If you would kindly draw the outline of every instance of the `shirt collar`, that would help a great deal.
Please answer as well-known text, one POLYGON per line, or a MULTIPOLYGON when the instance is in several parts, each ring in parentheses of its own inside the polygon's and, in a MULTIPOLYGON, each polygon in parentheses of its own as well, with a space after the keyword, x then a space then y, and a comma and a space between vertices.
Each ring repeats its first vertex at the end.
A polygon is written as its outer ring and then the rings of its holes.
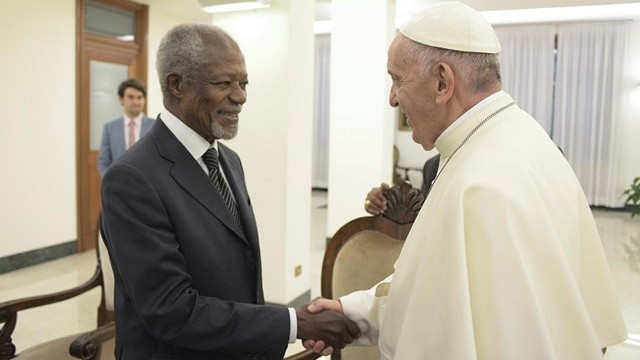
POLYGON ((218 145, 215 140, 212 144, 210 143, 198 134, 165 108, 160 115, 161 119, 169 129, 184 146, 194 159, 198 160, 210 147, 214 147, 218 150, 218 145))
POLYGON ((123 114, 123 117, 125 121, 125 125, 129 125, 129 124, 132 120, 136 125, 138 128, 140 124, 144 115, 142 112, 139 115, 134 118, 131 118, 129 117, 125 114, 123 114))
POLYGON ((504 90, 499 90, 499 91, 487 97, 475 105, 464 113, 450 125, 440 134, 436 140, 442 138, 459 126, 468 119, 481 108, 486 105, 496 100, 502 96, 506 94, 504 90))

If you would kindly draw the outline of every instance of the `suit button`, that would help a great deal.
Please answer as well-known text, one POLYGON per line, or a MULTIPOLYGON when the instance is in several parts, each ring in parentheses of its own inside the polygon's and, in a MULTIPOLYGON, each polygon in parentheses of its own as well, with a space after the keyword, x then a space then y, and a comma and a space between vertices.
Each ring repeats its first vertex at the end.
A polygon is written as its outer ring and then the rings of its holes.
POLYGON ((252 259, 253 257, 253 252, 250 250, 246 250, 244 254, 245 258, 248 259, 252 259))

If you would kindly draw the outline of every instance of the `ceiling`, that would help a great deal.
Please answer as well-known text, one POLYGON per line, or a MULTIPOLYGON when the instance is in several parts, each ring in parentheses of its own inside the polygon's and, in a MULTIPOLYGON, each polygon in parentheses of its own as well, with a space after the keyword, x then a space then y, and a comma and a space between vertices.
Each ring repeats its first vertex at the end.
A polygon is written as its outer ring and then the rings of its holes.
MULTIPOLYGON (((478 10, 485 10, 508 9, 560 6, 591 5, 601 4, 624 3, 633 3, 636 1, 630 0, 563 0, 559 1, 547 0, 465 0, 469 5, 475 5, 478 10)), ((165 12, 183 17, 190 20, 205 22, 211 22, 212 16, 202 11, 199 0, 133 0, 141 3, 151 5, 155 8, 165 12)), ((396 0, 397 14, 400 16, 412 13, 429 3, 436 2, 436 0, 396 0)), ((316 0, 316 20, 331 20, 331 8, 332 0, 316 0)), ((283 0, 271 0, 274 2, 283 0)))
POLYGON ((211 15, 203 11, 198 1, 196 0, 135 0, 133 1, 151 6, 157 9, 171 14, 180 16, 190 20, 193 19, 197 21, 211 22, 211 15))
MULTIPOLYGON (((162 11, 190 19, 195 19, 198 21, 211 21, 211 15, 202 11, 200 4, 197 0, 135 0, 136 2, 152 6, 162 11)), ((316 20, 331 20, 331 0, 316 0, 316 20)), ((271 0, 275 2, 279 0, 271 0)))

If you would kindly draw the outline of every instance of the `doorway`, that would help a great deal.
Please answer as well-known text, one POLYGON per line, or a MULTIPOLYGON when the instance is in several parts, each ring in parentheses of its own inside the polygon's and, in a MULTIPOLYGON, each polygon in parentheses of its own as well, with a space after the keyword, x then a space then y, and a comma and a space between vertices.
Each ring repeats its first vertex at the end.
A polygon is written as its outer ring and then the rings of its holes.
POLYGON ((83 252, 94 248, 94 238, 98 226, 97 219, 101 208, 100 191, 100 177, 97 166, 102 130, 105 123, 123 115, 116 89, 120 82, 128 78, 136 78, 146 84, 147 80, 147 52, 148 6, 124 0, 77 0, 77 76, 76 93, 77 107, 76 111, 77 127, 77 221, 78 251, 83 252))

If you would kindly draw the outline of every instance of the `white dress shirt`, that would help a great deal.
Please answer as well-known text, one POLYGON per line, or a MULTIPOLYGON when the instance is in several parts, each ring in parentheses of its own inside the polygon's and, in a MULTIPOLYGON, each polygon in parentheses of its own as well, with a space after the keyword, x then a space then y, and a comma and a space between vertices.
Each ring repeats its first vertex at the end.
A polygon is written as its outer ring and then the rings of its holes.
POLYGON ((140 138, 141 129, 142 123, 142 119, 145 115, 141 112, 137 117, 133 118, 128 117, 126 114, 123 114, 124 124, 123 130, 124 132, 125 146, 130 146, 134 144, 129 144, 129 124, 133 121, 135 124, 134 131, 135 137, 133 143, 137 142, 140 138))

